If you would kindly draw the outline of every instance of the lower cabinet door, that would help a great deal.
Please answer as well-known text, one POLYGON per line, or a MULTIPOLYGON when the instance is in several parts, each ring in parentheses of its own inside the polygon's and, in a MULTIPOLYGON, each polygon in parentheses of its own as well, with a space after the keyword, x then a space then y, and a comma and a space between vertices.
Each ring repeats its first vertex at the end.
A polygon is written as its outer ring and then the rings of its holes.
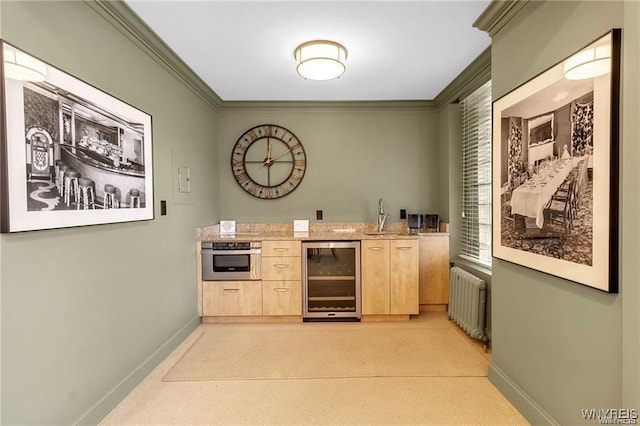
POLYGON ((418 240, 392 240, 390 246, 391 266, 390 314, 419 314, 419 267, 418 244, 418 240))
POLYGON ((389 275, 390 271, 389 248, 389 240, 361 240, 361 255, 362 281, 361 285, 362 305, 362 314, 367 315, 371 315, 390 314, 390 284, 389 275))
POLYGON ((262 291, 263 289, 263 315, 269 315, 273 316, 280 315, 302 315, 302 306, 301 281, 263 281, 262 291))
POLYGON ((203 316, 257 316, 262 315, 262 286, 261 281, 205 281, 203 284, 203 316))

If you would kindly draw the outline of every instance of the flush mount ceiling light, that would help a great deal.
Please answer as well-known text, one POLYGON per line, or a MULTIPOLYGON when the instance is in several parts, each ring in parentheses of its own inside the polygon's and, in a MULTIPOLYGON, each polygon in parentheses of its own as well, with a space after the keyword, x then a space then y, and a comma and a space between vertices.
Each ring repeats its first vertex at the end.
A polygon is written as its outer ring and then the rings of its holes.
POLYGON ((332 41, 322 40, 314 40, 302 44, 295 49, 294 56, 297 64, 296 69, 299 74, 306 79, 315 80, 328 80, 340 77, 346 71, 346 64, 347 50, 340 44, 332 41))
POLYGON ((588 79, 606 74, 611 70, 611 45, 602 45, 579 52, 565 61, 563 69, 565 78, 569 80, 575 80, 588 79))
POLYGON ((47 67, 44 63, 25 53, 15 49, 5 44, 3 50, 5 76, 9 78, 24 81, 32 81, 34 82, 47 80, 47 67))

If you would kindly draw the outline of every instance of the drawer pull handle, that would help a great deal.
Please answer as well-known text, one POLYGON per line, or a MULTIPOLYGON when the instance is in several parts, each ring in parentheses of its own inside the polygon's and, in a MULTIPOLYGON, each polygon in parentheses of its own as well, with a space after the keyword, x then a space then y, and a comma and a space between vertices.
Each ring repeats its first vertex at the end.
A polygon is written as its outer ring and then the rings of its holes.
POLYGON ((287 251, 290 249, 286 247, 275 247, 274 250, 277 251, 282 252, 287 251))
POLYGON ((239 288, 224 288, 223 290, 226 292, 235 292, 239 291, 239 288))
POLYGON ((287 264, 274 264, 274 267, 280 269, 286 268, 290 266, 287 264))
POLYGON ((402 250, 408 250, 412 248, 409 246, 400 246, 398 247, 397 248, 397 249, 402 250))
POLYGON ((274 290, 277 292, 286 292, 290 289, 286 288, 275 288, 274 290))
POLYGON ((375 251, 379 251, 382 250, 382 247, 369 247, 369 250, 375 251))

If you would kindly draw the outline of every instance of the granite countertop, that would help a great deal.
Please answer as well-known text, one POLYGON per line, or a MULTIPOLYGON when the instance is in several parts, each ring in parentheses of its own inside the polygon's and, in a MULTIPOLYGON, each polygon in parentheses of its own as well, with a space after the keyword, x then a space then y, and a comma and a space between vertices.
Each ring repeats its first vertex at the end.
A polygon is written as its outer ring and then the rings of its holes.
POLYGON ((325 241, 337 241, 379 239, 416 239, 422 236, 436 236, 449 235, 449 233, 431 232, 410 232, 405 222, 387 223, 383 233, 376 233, 376 223, 350 222, 340 223, 309 223, 309 232, 300 233, 293 232, 293 223, 248 224, 236 224, 236 234, 226 235, 221 235, 219 231, 219 225, 213 225, 197 229, 197 240, 210 242, 219 241, 253 241, 276 240, 325 241))

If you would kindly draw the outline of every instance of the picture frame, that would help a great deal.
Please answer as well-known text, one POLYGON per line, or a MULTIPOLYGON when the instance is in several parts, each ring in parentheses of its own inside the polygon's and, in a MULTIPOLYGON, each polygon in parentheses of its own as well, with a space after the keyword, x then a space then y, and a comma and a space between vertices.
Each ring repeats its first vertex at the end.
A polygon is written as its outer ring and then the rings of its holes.
POLYGON ((0 232, 5 233, 146 220, 154 219, 152 131, 152 118, 149 114, 27 53, 1 39, 0 92, 0 182, 0 232))
POLYGON ((618 256, 620 79, 621 29, 612 30, 569 57, 516 88, 493 102, 492 193, 493 257, 610 293, 618 292, 618 256), (594 61, 590 65, 596 76, 575 75, 588 58, 594 61))

